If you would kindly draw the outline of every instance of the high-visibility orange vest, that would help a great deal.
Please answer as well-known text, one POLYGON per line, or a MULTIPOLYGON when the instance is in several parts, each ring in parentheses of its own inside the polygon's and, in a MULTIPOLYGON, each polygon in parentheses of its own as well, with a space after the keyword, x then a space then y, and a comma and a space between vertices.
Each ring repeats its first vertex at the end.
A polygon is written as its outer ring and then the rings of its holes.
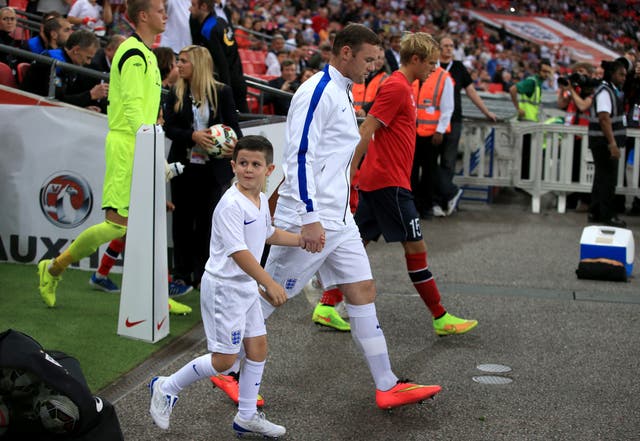
POLYGON ((365 87, 364 83, 361 84, 353 83, 351 90, 353 97, 353 105, 356 112, 362 109, 364 104, 365 92, 365 87))
MULTIPOLYGON (((444 68, 438 67, 424 82, 418 91, 417 81, 413 83, 414 96, 416 97, 417 109, 417 134, 420 136, 432 136, 436 131, 441 114, 440 108, 442 95, 444 88, 445 80, 451 76, 444 68)), ((451 132, 450 123, 446 129, 446 133, 451 132)))
POLYGON ((376 97, 378 90, 383 81, 390 75, 383 71, 377 74, 369 83, 366 88, 364 96, 364 106, 371 105, 376 97))
POLYGON ((354 83, 352 86, 353 102, 353 106, 356 111, 361 110, 364 106, 369 105, 373 102, 377 94, 379 88, 383 81, 390 75, 383 71, 377 74, 368 84, 365 89, 365 84, 358 84, 354 83))

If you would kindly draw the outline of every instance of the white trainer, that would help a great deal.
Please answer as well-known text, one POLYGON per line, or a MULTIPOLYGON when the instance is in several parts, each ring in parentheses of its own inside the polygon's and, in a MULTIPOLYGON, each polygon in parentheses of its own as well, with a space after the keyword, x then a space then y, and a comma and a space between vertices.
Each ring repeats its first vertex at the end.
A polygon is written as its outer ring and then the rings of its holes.
POLYGON ((168 378, 166 377, 154 377, 149 384, 149 387, 151 394, 150 413, 156 425, 160 428, 166 430, 169 428, 170 418, 173 408, 178 400, 178 395, 163 394, 160 389, 161 384, 168 378))
POLYGON ((458 205, 460 198, 461 197, 463 193, 463 189, 459 188, 453 198, 448 201, 446 215, 448 216, 452 214, 456 209, 458 205))
POLYGON ((434 205, 432 208, 434 217, 443 217, 447 216, 447 215, 441 207, 440 205, 434 205))
POLYGON ((263 412, 256 412, 251 419, 246 421, 240 418, 239 414, 236 414, 233 423, 233 429, 239 438, 245 435, 255 435, 253 434, 261 435, 266 438, 270 438, 275 439, 285 434, 286 430, 283 426, 277 425, 267 420, 263 412))

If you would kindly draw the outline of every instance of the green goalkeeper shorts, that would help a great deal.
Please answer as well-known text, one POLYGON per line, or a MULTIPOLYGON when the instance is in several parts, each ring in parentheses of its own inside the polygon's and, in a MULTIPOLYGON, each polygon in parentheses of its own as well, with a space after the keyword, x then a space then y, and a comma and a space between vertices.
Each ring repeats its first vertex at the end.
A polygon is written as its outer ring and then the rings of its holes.
POLYGON ((124 217, 128 217, 128 213, 130 201, 130 195, 135 147, 135 135, 131 135, 110 131, 107 135, 105 145, 105 159, 106 167, 103 187, 102 208, 112 208, 116 210, 118 214, 124 217))

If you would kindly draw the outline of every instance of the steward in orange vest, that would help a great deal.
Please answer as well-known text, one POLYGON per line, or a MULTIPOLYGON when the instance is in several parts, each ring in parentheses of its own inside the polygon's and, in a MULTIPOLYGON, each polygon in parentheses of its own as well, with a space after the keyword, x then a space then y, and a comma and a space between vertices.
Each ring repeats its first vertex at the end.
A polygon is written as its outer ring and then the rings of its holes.
MULTIPOLYGON (((441 67, 437 67, 433 73, 432 72, 420 87, 417 79, 412 85, 417 106, 417 134, 424 137, 431 136, 435 133, 439 123, 441 115, 441 102, 446 80, 448 78, 452 81, 449 73, 441 67)), ((446 129, 446 134, 452 130, 449 123, 446 129)))
POLYGON ((363 109, 366 113, 370 109, 377 94, 379 88, 382 83, 389 75, 383 68, 372 77, 362 84, 358 84, 354 83, 352 87, 353 101, 354 108, 356 112, 363 109))

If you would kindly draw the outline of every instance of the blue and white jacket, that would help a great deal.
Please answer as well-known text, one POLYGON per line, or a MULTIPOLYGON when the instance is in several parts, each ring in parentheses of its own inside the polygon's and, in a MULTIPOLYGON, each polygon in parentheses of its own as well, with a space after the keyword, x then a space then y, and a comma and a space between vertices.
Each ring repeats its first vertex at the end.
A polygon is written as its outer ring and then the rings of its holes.
POLYGON ((349 207, 350 182, 349 177, 351 160, 360 137, 350 90, 353 82, 328 63, 323 71, 317 73, 300 86, 292 99, 287 119, 283 164, 285 180, 280 187, 276 217, 294 225, 303 225, 320 221, 325 229, 333 230, 340 229, 354 222, 349 207))

